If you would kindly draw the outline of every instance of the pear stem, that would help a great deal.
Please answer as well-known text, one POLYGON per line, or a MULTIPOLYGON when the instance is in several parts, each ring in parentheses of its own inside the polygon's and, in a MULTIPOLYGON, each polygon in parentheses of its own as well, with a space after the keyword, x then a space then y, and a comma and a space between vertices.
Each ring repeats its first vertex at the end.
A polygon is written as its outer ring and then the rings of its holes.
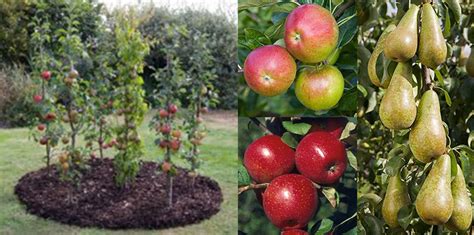
POLYGON ((424 79, 425 86, 425 90, 432 90, 433 88, 433 86, 430 74, 430 70, 427 66, 423 65, 422 64, 423 81, 424 79))

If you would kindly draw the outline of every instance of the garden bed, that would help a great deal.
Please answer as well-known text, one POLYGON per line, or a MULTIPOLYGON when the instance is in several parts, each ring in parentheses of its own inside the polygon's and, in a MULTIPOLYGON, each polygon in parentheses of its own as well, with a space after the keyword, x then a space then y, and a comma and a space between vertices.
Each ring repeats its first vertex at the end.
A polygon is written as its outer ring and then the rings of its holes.
POLYGON ((211 217, 219 211, 223 198, 219 185, 212 179, 202 176, 197 176, 192 191, 192 179, 185 170, 179 169, 174 179, 173 196, 173 207, 168 207, 167 176, 157 171, 157 164, 152 162, 144 162, 134 184, 122 189, 115 187, 113 164, 112 159, 94 159, 87 164, 91 169, 86 171, 77 186, 59 179, 59 173, 53 165, 50 169, 51 173, 45 168, 24 175, 19 181, 15 188, 15 192, 21 202, 25 204, 28 212, 44 218, 55 220, 62 223, 86 227, 95 227, 115 229, 137 228, 156 229, 182 226, 195 223, 211 217))

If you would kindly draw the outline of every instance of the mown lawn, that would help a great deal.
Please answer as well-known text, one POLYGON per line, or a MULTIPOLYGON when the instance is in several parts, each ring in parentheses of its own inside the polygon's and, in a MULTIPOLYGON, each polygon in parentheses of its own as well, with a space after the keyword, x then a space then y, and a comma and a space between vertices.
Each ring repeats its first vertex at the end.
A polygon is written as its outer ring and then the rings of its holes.
MULTIPOLYGON (((169 234, 236 234, 237 228, 237 196, 236 192, 237 184, 236 170, 237 166, 237 120, 235 112, 212 112, 203 118, 210 131, 202 146, 201 155, 205 162, 200 170, 201 174, 211 177, 218 182, 223 191, 224 197, 220 212, 209 219, 198 224, 166 230, 121 230, 117 231, 92 228, 82 228, 75 226, 69 226, 34 216, 27 213, 24 206, 20 204, 13 192, 15 185, 21 176, 29 172, 40 168, 45 165, 42 159, 45 150, 38 144, 28 138, 28 129, 24 128, 16 129, 0 129, 0 234, 19 234, 23 235, 36 234, 169 234)), ((153 143, 154 135, 147 126, 149 115, 140 128, 140 132, 146 147, 146 155, 143 160, 154 160, 160 155, 153 143)), ((185 166, 185 162, 178 160, 177 165, 185 166)), ((113 156, 113 152, 107 152, 107 156, 113 156)))

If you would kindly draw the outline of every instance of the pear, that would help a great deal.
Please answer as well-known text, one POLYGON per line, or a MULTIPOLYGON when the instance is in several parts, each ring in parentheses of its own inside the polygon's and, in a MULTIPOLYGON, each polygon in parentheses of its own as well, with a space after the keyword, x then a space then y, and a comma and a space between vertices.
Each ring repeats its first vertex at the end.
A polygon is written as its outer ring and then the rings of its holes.
POLYGON ((446 134, 441 117, 439 101, 438 97, 435 91, 431 90, 428 90, 423 93, 420 103, 419 103, 417 116, 409 135, 409 146, 415 158, 421 162, 427 163, 445 153, 446 149, 446 134))
POLYGON ((452 182, 451 187, 454 203, 453 213, 450 218, 446 224, 446 227, 451 230, 457 232, 462 232, 467 230, 470 226, 472 219, 472 212, 471 201, 467 190, 465 181, 464 176, 462 170, 458 164, 457 167, 457 172, 456 176, 452 182))
POLYGON ((412 73, 410 64, 406 63, 399 63, 394 72, 387 90, 382 99, 380 106, 379 113, 381 121, 387 128, 396 130, 409 128, 415 120, 417 111, 416 108, 415 98, 413 94, 413 89, 411 84, 408 80, 412 78, 412 73))
POLYGON ((399 173, 395 175, 390 177, 386 193, 384 199, 382 207, 382 215, 385 221, 392 229, 399 227, 398 218, 398 213, 401 208, 406 205, 410 204, 410 200, 406 184, 401 181, 399 173))
POLYGON ((416 210, 421 219, 427 224, 434 225, 438 225, 445 224, 451 216, 453 212, 454 203, 451 188, 451 158, 446 154, 444 154, 435 161, 417 196, 415 204, 416 210))
POLYGON ((425 3, 422 7, 421 30, 420 35, 419 50, 418 54, 422 64, 432 69, 436 69, 439 65, 445 62, 447 54, 447 48, 446 43, 443 36, 438 17, 435 12, 431 4, 425 3))
POLYGON ((418 16, 419 8, 417 5, 411 4, 409 9, 401 19, 395 30, 390 33, 387 38, 384 49, 384 55, 388 58, 394 61, 401 62, 406 61, 410 59, 416 54, 418 41, 418 16))
POLYGON ((474 77, 474 46, 473 48, 472 46, 471 51, 466 63, 466 70, 469 76, 474 77))

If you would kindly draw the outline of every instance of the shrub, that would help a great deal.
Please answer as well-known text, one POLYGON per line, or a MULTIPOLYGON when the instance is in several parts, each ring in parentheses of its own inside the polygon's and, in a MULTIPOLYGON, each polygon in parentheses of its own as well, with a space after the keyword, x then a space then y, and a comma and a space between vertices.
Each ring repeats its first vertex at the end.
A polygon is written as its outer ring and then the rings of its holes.
POLYGON ((35 106, 32 98, 35 90, 37 90, 37 86, 33 82, 29 75, 25 72, 25 68, 20 65, 15 65, 11 66, 3 66, 0 70, 0 126, 6 125, 7 126, 26 126, 30 125, 35 116, 34 115, 35 106))

